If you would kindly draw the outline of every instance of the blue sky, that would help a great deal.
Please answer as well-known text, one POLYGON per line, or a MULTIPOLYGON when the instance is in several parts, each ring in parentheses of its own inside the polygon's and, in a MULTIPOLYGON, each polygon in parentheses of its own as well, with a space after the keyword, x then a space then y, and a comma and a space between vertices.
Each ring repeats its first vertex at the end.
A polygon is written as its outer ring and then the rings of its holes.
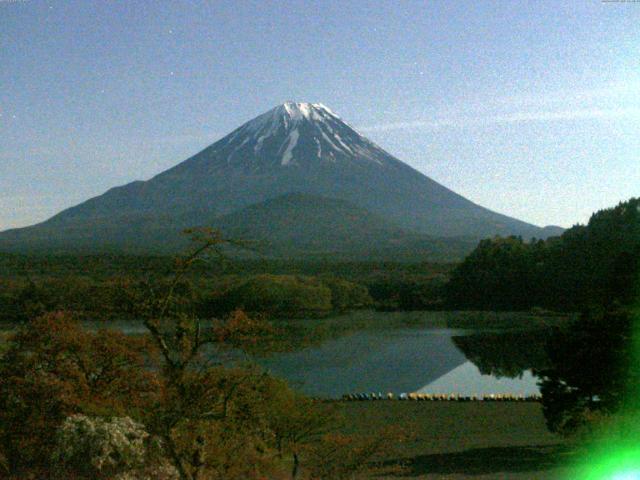
POLYGON ((588 1, 477 2, 473 1, 392 2, 338 1, 180 1, 0 0, 0 229, 29 225, 112 187, 137 179, 146 179, 192 155, 242 123, 286 100, 321 102, 389 152, 453 190, 486 207, 537 224, 569 225, 587 221, 591 212, 640 194, 640 3, 588 1))

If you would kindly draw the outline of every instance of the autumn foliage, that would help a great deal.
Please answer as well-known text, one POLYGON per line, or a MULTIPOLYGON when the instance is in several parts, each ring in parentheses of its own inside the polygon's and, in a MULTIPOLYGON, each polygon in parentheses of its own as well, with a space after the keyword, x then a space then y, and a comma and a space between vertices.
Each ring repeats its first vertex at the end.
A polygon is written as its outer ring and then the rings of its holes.
POLYGON ((367 468, 391 443, 385 435, 370 439, 336 435, 340 425, 339 414, 332 405, 304 397, 290 389, 284 381, 273 378, 252 363, 239 363, 237 352, 245 352, 244 359, 277 343, 278 331, 264 320, 236 310, 222 318, 199 318, 177 294, 189 266, 224 241, 220 236, 204 236, 196 250, 178 263, 174 279, 132 306, 149 333, 129 336, 112 330, 86 331, 70 312, 47 312, 26 321, 9 341, 5 354, 0 357, 0 471, 9 478, 96 479, 150 479, 211 480, 299 478, 303 479, 348 478, 367 468))

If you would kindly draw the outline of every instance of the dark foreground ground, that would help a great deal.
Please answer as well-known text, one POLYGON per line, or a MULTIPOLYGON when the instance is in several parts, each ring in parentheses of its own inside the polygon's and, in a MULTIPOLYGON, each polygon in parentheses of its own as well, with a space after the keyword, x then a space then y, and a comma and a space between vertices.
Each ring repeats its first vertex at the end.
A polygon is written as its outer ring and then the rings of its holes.
POLYGON ((347 417, 349 428, 360 433, 374 432, 384 426, 397 425, 414 434, 413 439, 402 446, 396 458, 389 458, 390 463, 400 461, 406 465, 403 473, 392 478, 452 479, 572 479, 571 471, 566 465, 571 459, 571 453, 562 438, 549 432, 545 426, 540 404, 511 402, 502 403, 474 402, 465 403, 449 402, 370 401, 366 402, 344 402, 344 411, 347 417))

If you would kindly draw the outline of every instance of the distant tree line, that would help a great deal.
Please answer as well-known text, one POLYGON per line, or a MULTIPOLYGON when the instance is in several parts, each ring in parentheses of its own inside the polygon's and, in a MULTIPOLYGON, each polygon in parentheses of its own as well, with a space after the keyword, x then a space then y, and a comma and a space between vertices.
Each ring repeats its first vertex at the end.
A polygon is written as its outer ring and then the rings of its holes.
MULTIPOLYGON (((323 275, 333 275, 349 279, 366 278, 382 274, 396 277, 412 275, 432 275, 445 274, 453 269, 454 263, 378 261, 349 261, 337 260, 255 258, 257 259, 235 259, 218 263, 201 263, 194 266, 187 276, 201 278, 216 278, 222 275, 257 275, 261 274, 318 276, 323 275)), ((41 276, 50 277, 82 276, 97 279, 110 278, 114 276, 125 276, 138 277, 151 274, 161 276, 171 275, 175 266, 175 258, 171 256, 109 254, 26 254, 6 253, 0 252, 0 270, 2 278, 22 278, 26 276, 36 279, 41 276)))
MULTIPOLYGON (((310 316, 322 316, 366 308, 391 311, 396 310, 422 310, 442 308, 443 287, 446 281, 446 274, 428 272, 421 274, 393 270, 346 276, 324 273, 316 275, 290 274, 256 274, 244 273, 211 275, 211 271, 202 276, 187 275, 176 288, 182 302, 189 305, 193 311, 202 314, 224 314, 239 308, 283 319, 310 316)), ((139 317, 141 301, 153 291, 160 292, 168 286, 167 265, 160 263, 134 274, 112 274, 96 275, 90 270, 84 273, 68 272, 56 263, 49 274, 0 276, 0 322, 19 323, 44 312, 61 310, 74 312, 79 318, 97 320, 134 319, 139 317)))
MULTIPOLYGON (((273 317, 288 318, 311 316, 321 316, 372 307, 373 301, 365 286, 332 276, 314 277, 291 275, 266 275, 221 277, 215 281, 193 281, 186 278, 174 287, 176 297, 192 312, 202 315, 226 314, 239 308, 273 317)), ((98 320, 135 320, 142 315, 141 309, 149 295, 161 293, 169 287, 169 281, 165 278, 139 279, 128 277, 116 277, 98 280, 80 276, 69 276, 40 279, 0 280, 0 322, 20 323, 43 313, 62 310, 73 312, 81 319, 98 320)))

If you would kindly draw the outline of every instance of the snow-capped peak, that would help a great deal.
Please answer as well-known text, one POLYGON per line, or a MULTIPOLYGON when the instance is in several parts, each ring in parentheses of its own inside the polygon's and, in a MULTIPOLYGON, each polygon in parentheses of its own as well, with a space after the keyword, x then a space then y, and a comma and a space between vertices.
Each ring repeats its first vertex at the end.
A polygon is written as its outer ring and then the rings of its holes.
POLYGON ((288 101, 275 109, 281 111, 282 111, 293 120, 299 120, 303 118, 309 120, 322 120, 325 116, 329 115, 333 117, 338 118, 330 109, 321 103, 301 103, 288 101))
POLYGON ((288 101, 265 113, 248 122, 244 127, 253 131, 271 131, 276 129, 281 123, 288 127, 302 121, 321 122, 341 120, 336 114, 327 107, 321 103, 303 103, 288 101))
POLYGON ((312 162, 316 163, 371 162, 381 165, 389 155, 357 132, 326 106, 321 103, 307 103, 287 101, 248 122, 221 141, 220 148, 228 149, 227 163, 245 163, 252 158, 256 160, 258 165, 264 165, 263 161, 271 164, 275 159, 280 166, 298 166, 312 162))

